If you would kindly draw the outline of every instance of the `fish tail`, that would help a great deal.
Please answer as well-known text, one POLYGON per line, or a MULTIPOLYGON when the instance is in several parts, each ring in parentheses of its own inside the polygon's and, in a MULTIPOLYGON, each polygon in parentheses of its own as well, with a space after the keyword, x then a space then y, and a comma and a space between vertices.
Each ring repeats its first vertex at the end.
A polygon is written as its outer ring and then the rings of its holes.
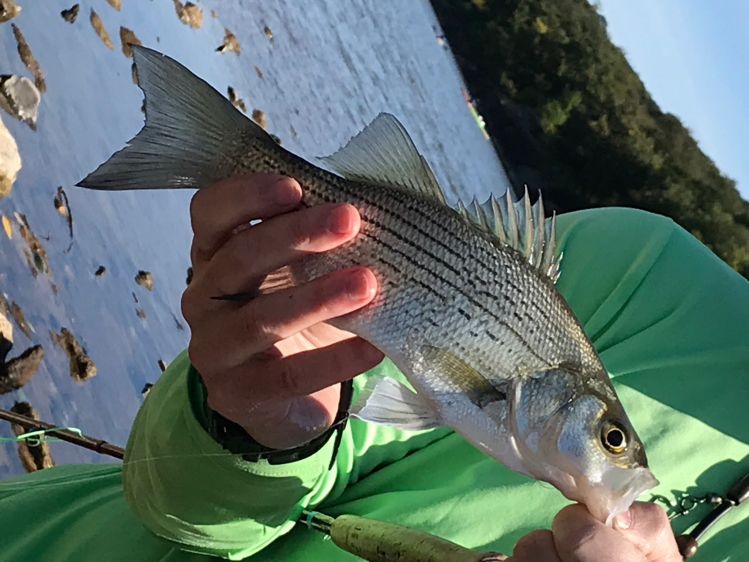
POLYGON ((78 186, 95 189, 110 190, 178 188, 202 188, 231 175, 240 156, 256 146, 276 146, 270 135, 234 108, 232 104, 206 82, 172 59, 148 48, 133 46, 139 84, 145 95, 146 123, 139 133, 121 150, 81 181, 78 186))

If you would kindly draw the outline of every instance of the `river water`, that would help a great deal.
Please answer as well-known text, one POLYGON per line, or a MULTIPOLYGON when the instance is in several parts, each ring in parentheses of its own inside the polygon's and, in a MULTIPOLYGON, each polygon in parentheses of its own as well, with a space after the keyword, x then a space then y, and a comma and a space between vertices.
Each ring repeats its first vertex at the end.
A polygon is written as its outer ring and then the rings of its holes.
MULTIPOLYGON (((141 388, 159 377, 158 359, 169 360, 186 347, 190 333, 180 314, 179 303, 189 259, 190 228, 188 218, 189 191, 102 193, 73 187, 142 127, 141 92, 131 81, 130 62, 119 49, 119 26, 129 27, 147 45, 169 54, 224 93, 230 84, 249 107, 264 110, 269 128, 290 150, 307 157, 330 154, 382 111, 392 112, 402 121, 431 165, 450 199, 503 193, 507 178, 490 144, 485 140, 466 107, 461 91, 463 84, 449 51, 437 44, 438 24, 426 0, 230 1, 201 1, 205 17, 201 30, 180 23, 171 0, 123 0, 119 13, 103 0, 83 1, 76 23, 66 23, 58 13, 69 6, 54 0, 20 2, 24 11, 13 21, 22 31, 45 74, 48 91, 43 96, 37 132, 3 114, 2 119, 16 139, 24 163, 11 197, 0 201, 0 214, 13 218, 14 211, 24 213, 48 254, 50 273, 33 277, 24 256, 25 245, 15 225, 13 240, 0 233, 0 292, 21 306, 33 330, 29 339, 17 328, 12 357, 34 344, 42 344, 46 356, 38 373, 21 391, 0 396, 0 407, 9 408, 15 400, 29 400, 43 419, 61 426, 71 426, 116 444, 124 444, 134 417, 142 401, 141 388), (70 328, 99 368, 97 377, 78 384, 69 375, 67 356, 51 342, 49 331, 70 328), (52 205, 57 186, 65 187, 73 215, 74 241, 71 250, 67 224, 52 205), (116 47, 108 50, 89 24, 90 8, 96 9, 116 47), (242 54, 216 53, 227 26, 236 34, 242 54), (140 269, 153 272, 153 293, 135 284, 133 278, 140 269), (108 269, 102 277, 93 275, 99 264, 108 269), (266 25, 273 32, 270 40, 264 30, 266 25)), ((9 22, 0 25, 0 74, 29 74, 20 61, 9 22)), ((50 444, 56 464, 112 461, 72 445, 50 444)), ((0 444, 0 478, 23 472, 14 444, 0 444)), ((1 422, 0 437, 11 437, 9 425, 1 422)))

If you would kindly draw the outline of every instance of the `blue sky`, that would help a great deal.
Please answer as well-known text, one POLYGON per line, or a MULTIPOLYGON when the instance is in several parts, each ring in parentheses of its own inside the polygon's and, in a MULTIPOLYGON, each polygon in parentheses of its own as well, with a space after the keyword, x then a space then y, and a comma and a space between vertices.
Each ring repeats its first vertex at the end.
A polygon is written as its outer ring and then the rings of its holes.
POLYGON ((630 63, 662 110, 677 115, 692 132, 703 150, 726 176, 734 179, 743 198, 749 200, 749 2, 742 0, 726 0, 719 2, 699 0, 599 0, 600 12, 607 19, 609 34, 614 43, 623 49, 630 63))

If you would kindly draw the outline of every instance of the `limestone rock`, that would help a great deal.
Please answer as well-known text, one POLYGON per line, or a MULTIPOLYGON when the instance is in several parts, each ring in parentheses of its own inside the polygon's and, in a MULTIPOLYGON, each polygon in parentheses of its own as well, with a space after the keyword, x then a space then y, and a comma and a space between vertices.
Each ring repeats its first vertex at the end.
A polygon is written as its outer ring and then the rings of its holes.
POLYGON ((16 302, 12 302, 10 306, 10 312, 19 328, 24 334, 27 338, 31 339, 32 335, 34 332, 32 328, 26 319, 23 311, 20 306, 16 302))
POLYGON ((15 17, 21 12, 21 7, 18 6, 16 0, 0 0, 0 23, 6 22, 15 17))
MULTIPOLYGON (((37 443, 23 440, 18 443, 18 451, 19 457, 23 465, 27 472, 33 472, 42 469, 54 467, 54 462, 52 458, 47 440, 41 440, 37 443)), ((16 402, 11 409, 12 412, 31 418, 39 421, 39 417, 35 409, 27 402, 16 402)), ((17 424, 11 424, 14 432, 17 436, 27 433, 27 429, 17 424)))
POLYGON ((11 25, 17 44, 17 50, 22 61, 35 78, 35 84, 38 89, 42 93, 46 91, 46 85, 43 73, 39 64, 35 58, 28 43, 22 33, 19 27, 12 23, 11 25))
POLYGON ((22 165, 20 156, 15 140, 0 118, 0 199, 8 196, 12 191, 14 183, 22 165))
POLYGON ((66 21, 71 24, 75 22, 79 13, 80 5, 76 3, 71 8, 62 10, 60 13, 61 17, 66 21))
POLYGON ((10 114, 13 117, 26 123, 34 130, 36 129, 39 108, 41 97, 39 90, 32 81, 25 77, 13 75, 0 75, 0 107, 10 114))
MULTIPOLYGON (((137 37, 133 31, 121 25, 119 32, 123 54, 128 58, 133 58, 133 53, 132 46, 141 46, 142 44, 141 40, 137 37)), ((137 82, 135 79, 134 81, 137 86, 137 82)))
POLYGON ((95 11, 94 9, 91 9, 90 16, 90 22, 96 33, 106 47, 112 50, 114 49, 114 45, 107 31, 104 26, 103 22, 100 17, 95 11))
POLYGON ((243 99, 237 96, 236 92, 232 86, 229 86, 227 90, 228 97, 230 102, 238 109, 245 113, 247 112, 247 108, 245 103, 243 99))
POLYGON ((135 282, 149 291, 153 291, 153 277, 151 272, 140 270, 135 277, 135 282))
POLYGON ((44 352, 41 345, 36 345, 26 350, 19 356, 1 365, 0 366, 0 394, 8 393, 23 387, 33 376, 37 371, 44 357, 44 352))
POLYGON ((0 310, 0 363, 3 363, 13 344, 13 325, 4 313, 0 310))
POLYGON ((187 2, 184 4, 179 0, 173 0, 176 13, 179 19, 185 24, 193 28, 201 28, 203 23, 203 10, 192 2, 187 2))
POLYGON ((252 118, 261 128, 266 129, 267 123, 267 119, 265 114, 262 110, 254 109, 252 113, 252 118))
POLYGON ((239 55, 241 51, 239 43, 235 35, 227 28, 225 28, 225 36, 223 42, 216 50, 221 53, 229 52, 233 52, 239 55))
POLYGON ((94 363, 87 354, 85 350, 70 331, 63 327, 58 335, 50 332, 51 339, 66 352, 69 358, 69 363, 70 375, 78 382, 83 382, 92 378, 98 373, 94 363))

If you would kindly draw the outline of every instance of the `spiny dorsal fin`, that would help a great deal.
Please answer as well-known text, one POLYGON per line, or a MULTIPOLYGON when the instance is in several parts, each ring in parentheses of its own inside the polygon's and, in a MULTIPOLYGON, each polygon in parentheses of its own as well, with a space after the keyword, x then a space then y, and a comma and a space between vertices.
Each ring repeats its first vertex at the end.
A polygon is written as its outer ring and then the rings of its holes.
POLYGON ((551 220, 546 222, 541 194, 535 203, 531 206, 527 186, 523 197, 517 201, 513 201, 511 191, 508 189, 504 197, 495 198, 493 194, 483 203, 479 203, 475 198, 467 205, 458 200, 458 212, 478 227, 491 235, 500 243, 514 248, 527 258, 530 264, 549 277, 555 284, 560 274, 559 266, 562 256, 556 256, 556 215, 552 214, 551 220))
POLYGON ((426 160, 422 157, 402 124, 391 114, 381 113, 366 127, 333 155, 319 159, 334 171, 349 179, 364 181, 368 183, 391 185, 414 191, 421 194, 433 197, 446 205, 444 194, 426 160))

